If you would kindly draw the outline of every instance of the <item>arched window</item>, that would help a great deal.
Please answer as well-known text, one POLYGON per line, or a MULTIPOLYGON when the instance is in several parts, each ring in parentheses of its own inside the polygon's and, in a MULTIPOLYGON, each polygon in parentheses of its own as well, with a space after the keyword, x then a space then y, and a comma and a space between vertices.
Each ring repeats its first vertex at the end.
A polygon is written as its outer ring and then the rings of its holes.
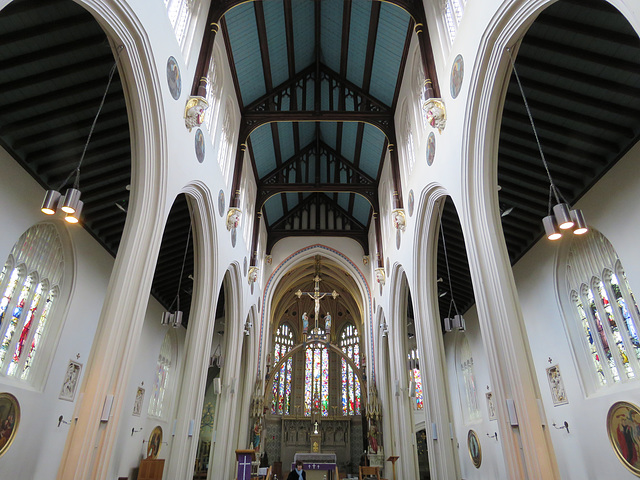
POLYGON ((161 418, 165 418, 170 407, 168 399, 168 391, 172 367, 174 367, 174 356, 175 342, 172 331, 168 331, 165 335, 158 358, 157 363, 153 388, 150 399, 148 410, 148 415, 154 417, 161 418))
POLYGON ((444 18, 449 36, 450 41, 452 44, 456 35, 458 27, 464 11, 466 0, 442 0, 442 7, 444 18))
POLYGON ((412 172, 415 161, 413 134, 410 118, 410 114, 407 105, 405 104, 403 121, 404 125, 404 141, 405 159, 407 170, 408 176, 412 172))
POLYGON ((640 340, 638 334, 640 314, 620 260, 610 242, 599 232, 591 230, 590 234, 582 238, 572 239, 566 270, 567 289, 575 320, 568 330, 574 333, 574 348, 579 347, 582 353, 578 358, 591 359, 583 363, 588 364, 594 381, 589 384, 597 389, 636 378, 640 372, 640 340))
POLYGON ((416 348, 413 348, 408 355, 410 376, 411 380, 413 381, 415 386, 415 390, 416 408, 421 410, 424 406, 423 392, 420 369, 419 356, 416 348))
POLYGON ((426 81, 423 69, 422 60, 419 49, 416 49, 413 62, 414 81, 413 88, 417 99, 415 115, 416 117, 416 125, 422 125, 422 127, 426 127, 428 125, 427 112, 424 108, 424 103, 428 100, 427 95, 426 81))
POLYGON ((213 143, 215 143, 214 137, 216 124, 217 124, 221 101, 222 85, 223 80, 222 75, 222 70, 219 65, 220 62, 217 48, 215 49, 211 57, 207 73, 207 77, 208 86, 206 96, 206 100, 208 104, 207 110, 205 111, 204 122, 211 135, 213 143))
POLYGON ((230 169, 232 148, 233 138, 233 123, 232 112, 233 106, 231 101, 227 100, 225 104, 224 115, 222 125, 220 145, 218 160, 222 173, 226 180, 230 169))
POLYGON ((459 373, 461 378, 460 393, 462 404, 466 405, 465 416, 468 421, 472 421, 480 419, 480 412, 478 399, 473 356, 467 338, 462 332, 458 345, 458 363, 459 373))
POLYGON ((305 354, 305 384, 304 407, 304 414, 309 417, 312 412, 320 412, 322 416, 328 416, 329 389, 328 368, 328 351, 326 346, 321 344, 315 344, 307 347, 305 354))
MULTIPOLYGON (((272 414, 286 415, 290 414, 291 402, 291 394, 292 374, 293 358, 289 357, 285 363, 281 366, 280 371, 276 373, 274 378, 272 395, 273 397, 271 411, 272 414)), ((274 344, 274 364, 276 364, 293 348, 294 342, 293 333, 288 324, 281 324, 276 332, 274 344)))
POLYGON ((188 48, 188 39, 192 21, 196 17, 198 8, 201 2, 194 0, 164 0, 165 7, 172 27, 179 45, 180 45, 182 52, 186 55, 188 48))
POLYGON ((48 322, 52 310, 59 296, 59 286, 62 281, 64 267, 62 246, 56 228, 50 224, 38 224, 26 231, 15 244, 3 269, 0 279, 0 291, 2 295, 0 302, 0 375, 12 377, 35 384, 37 380, 33 370, 41 355, 37 355, 43 350, 44 340, 48 332, 52 333, 49 338, 57 337, 48 322))
MULTIPOLYGON (((341 360, 342 397, 342 411, 343 415, 360 415, 361 388, 358 378, 352 368, 343 357, 341 360)), ((359 338, 358 331, 354 325, 349 324, 343 329, 340 340, 340 348, 354 363, 359 369, 360 361, 359 338)))

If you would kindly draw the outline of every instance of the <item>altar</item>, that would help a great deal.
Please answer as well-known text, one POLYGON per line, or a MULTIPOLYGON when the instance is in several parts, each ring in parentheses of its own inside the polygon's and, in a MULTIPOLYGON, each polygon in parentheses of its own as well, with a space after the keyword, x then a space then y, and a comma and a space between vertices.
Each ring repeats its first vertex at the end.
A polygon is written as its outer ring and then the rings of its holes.
POLYGON ((307 480, 337 480, 336 453, 296 453, 292 465, 291 470, 295 469, 296 461, 303 461, 303 468, 306 472, 306 476, 307 480))

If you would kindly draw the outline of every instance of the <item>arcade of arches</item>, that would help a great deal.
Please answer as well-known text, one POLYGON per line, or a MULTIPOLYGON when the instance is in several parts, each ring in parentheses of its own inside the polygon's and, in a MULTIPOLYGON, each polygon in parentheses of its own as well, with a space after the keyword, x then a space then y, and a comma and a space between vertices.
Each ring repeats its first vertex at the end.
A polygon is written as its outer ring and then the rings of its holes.
POLYGON ((0 478, 24 480, 211 480, 286 479, 296 458, 304 459, 307 480, 358 478, 362 466, 372 467, 384 480, 640 478, 640 257, 638 253, 640 180, 640 0, 27 0, 0 0, 0 262, 0 478))

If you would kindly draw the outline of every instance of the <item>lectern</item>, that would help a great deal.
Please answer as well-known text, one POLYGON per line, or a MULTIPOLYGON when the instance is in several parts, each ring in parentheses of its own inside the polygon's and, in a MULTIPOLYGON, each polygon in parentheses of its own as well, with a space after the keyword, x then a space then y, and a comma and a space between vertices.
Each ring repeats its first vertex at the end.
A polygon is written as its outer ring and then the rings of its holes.
POLYGON ((396 462, 399 458, 399 456, 394 456, 392 455, 386 460, 392 463, 393 476, 393 480, 396 480, 396 475, 395 464, 396 462))
POLYGON ((235 451, 238 463, 237 480, 250 480, 251 476, 252 460, 256 460, 255 450, 252 449, 248 450, 237 450, 235 451))

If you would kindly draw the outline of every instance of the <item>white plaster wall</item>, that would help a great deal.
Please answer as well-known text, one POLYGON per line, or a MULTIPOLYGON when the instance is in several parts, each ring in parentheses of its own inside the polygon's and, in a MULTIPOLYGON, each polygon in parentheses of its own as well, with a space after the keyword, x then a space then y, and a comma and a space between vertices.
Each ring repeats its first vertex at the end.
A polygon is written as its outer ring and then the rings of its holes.
MULTIPOLYGON (((543 239, 514 266, 514 273, 543 403, 558 462, 563 479, 606 478, 635 478, 617 459, 609 442, 606 430, 606 420, 608 409, 614 402, 624 400, 640 405, 640 385, 637 380, 624 385, 616 385, 599 391, 587 397, 573 356, 556 292, 554 277, 557 268, 560 282, 563 278, 563 265, 557 265, 557 254, 563 240, 553 243, 543 239), (560 367, 569 403, 565 405, 553 406, 550 389, 546 375, 546 368, 556 364, 560 367), (569 423, 569 432, 553 428, 552 423, 562 425, 565 420, 569 423)), ((576 206, 582 208, 591 227, 597 229, 611 241, 623 264, 633 291, 640 292, 640 256, 637 246, 637 239, 640 232, 640 216, 635 199, 640 197, 640 185, 637 174, 640 157, 640 144, 636 146, 601 179, 576 206)))

